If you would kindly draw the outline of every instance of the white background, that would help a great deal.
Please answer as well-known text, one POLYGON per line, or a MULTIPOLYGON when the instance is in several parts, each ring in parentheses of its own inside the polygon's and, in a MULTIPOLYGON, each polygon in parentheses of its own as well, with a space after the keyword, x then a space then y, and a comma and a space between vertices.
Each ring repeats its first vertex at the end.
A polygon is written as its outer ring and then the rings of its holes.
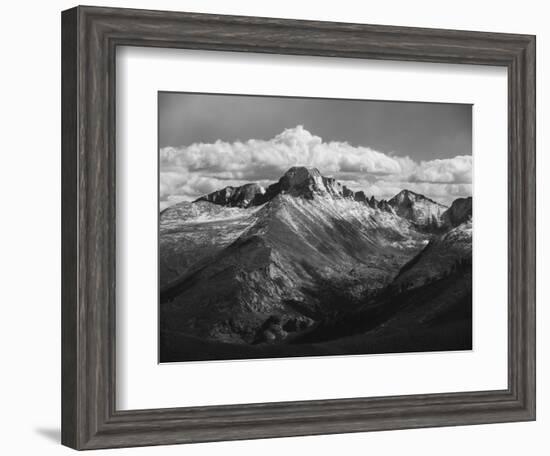
POLYGON ((249 55, 244 58, 242 53, 121 48, 117 59, 117 408, 134 409, 319 399, 502 389, 507 388, 507 198, 494 198, 507 193, 507 77, 505 68, 319 58, 298 56, 249 55), (157 364, 157 204, 157 90, 313 96, 368 99, 473 103, 474 213, 473 350, 458 352, 399 354, 388 356, 352 356, 190 363, 157 364), (491 288, 482 278, 491 277, 491 288))
MULTIPOLYGON (((3 309, 0 332, 3 367, 0 383, 1 451, 7 454, 69 454, 70 450, 58 446, 60 411, 60 87, 60 10, 73 6, 70 1, 36 2, 3 5, 2 48, 2 119, 0 180, 3 218, 0 227, 1 276, 0 299, 3 309)), ((100 5, 166 9, 311 19, 537 34, 538 198, 538 372, 538 422, 300 438, 119 450, 110 450, 107 454, 174 454, 211 455, 303 454, 313 452, 317 454, 382 454, 461 455, 466 454, 548 454, 550 419, 549 373, 550 363, 550 335, 542 329, 549 327, 550 315, 546 305, 550 291, 544 281, 550 272, 550 249, 542 234, 550 229, 548 211, 550 185, 542 181, 550 172, 550 160, 543 151, 548 150, 550 134, 546 127, 550 93, 543 83, 550 79, 548 12, 541 1, 465 1, 450 4, 434 1, 414 1, 359 2, 344 0, 336 2, 288 1, 202 0, 192 1, 101 1, 100 5)))

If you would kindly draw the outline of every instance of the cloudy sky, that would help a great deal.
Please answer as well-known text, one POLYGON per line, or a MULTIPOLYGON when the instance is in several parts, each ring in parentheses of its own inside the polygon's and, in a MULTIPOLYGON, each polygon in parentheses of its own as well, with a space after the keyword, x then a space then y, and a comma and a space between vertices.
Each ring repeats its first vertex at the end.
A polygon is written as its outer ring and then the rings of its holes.
POLYGON ((335 177, 354 190, 362 190, 379 198, 389 198, 405 187, 448 205, 456 198, 471 195, 472 152, 472 128, 471 105, 275 97, 159 92, 160 209, 183 200, 193 200, 202 195, 229 185, 241 185, 247 182, 258 182, 265 186, 277 180, 292 165, 316 166, 323 175, 335 177))

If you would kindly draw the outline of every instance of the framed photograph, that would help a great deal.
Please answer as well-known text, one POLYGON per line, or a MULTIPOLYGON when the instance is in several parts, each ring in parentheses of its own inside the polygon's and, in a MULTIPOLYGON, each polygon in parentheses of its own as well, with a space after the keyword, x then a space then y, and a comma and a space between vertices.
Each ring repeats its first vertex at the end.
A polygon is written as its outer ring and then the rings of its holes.
POLYGON ((535 420, 535 36, 91 7, 78 7, 62 12, 62 443, 76 450, 535 420))

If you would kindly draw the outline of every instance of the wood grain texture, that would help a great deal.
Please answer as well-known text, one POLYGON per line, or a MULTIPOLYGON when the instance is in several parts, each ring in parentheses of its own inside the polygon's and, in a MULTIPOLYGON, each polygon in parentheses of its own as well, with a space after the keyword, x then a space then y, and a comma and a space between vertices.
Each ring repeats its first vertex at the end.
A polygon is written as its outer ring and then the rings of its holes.
POLYGON ((534 36, 243 17, 88 7, 78 7, 62 13, 62 247, 62 442, 72 448, 85 449, 244 439, 531 420, 535 419, 535 40, 534 36), (146 410, 116 411, 115 404, 115 232, 116 187, 115 176, 115 49, 121 45, 378 59, 504 66, 508 68, 509 94, 509 385, 507 390, 438 394, 146 410))
POLYGON ((62 174, 62 285, 61 289, 62 303, 62 371, 62 441, 73 447, 78 446, 75 439, 77 418, 77 373, 78 369, 76 344, 77 336, 77 312, 78 300, 77 296, 78 278, 76 273, 77 255, 77 178, 77 129, 78 117, 76 113, 77 87, 77 44, 76 33, 77 27, 76 10, 71 10, 62 16, 62 174))

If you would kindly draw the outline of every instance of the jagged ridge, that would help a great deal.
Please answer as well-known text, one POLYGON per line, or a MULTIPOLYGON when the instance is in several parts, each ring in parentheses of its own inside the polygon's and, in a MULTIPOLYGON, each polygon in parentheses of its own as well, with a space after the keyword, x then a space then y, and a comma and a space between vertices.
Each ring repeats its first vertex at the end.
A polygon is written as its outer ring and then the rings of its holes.
POLYGON ((238 187, 228 187, 200 197, 196 201, 206 201, 225 206, 247 208, 264 204, 280 194, 289 194, 293 196, 311 199, 316 195, 350 199, 365 204, 372 208, 377 208, 389 212, 394 212, 418 225, 427 226, 440 226, 442 222, 441 217, 447 207, 424 196, 408 190, 403 190, 388 201, 384 200, 376 200, 374 196, 368 198, 364 191, 353 191, 332 177, 322 176, 316 167, 296 166, 289 169, 278 181, 265 189, 257 183, 251 183, 238 187))

